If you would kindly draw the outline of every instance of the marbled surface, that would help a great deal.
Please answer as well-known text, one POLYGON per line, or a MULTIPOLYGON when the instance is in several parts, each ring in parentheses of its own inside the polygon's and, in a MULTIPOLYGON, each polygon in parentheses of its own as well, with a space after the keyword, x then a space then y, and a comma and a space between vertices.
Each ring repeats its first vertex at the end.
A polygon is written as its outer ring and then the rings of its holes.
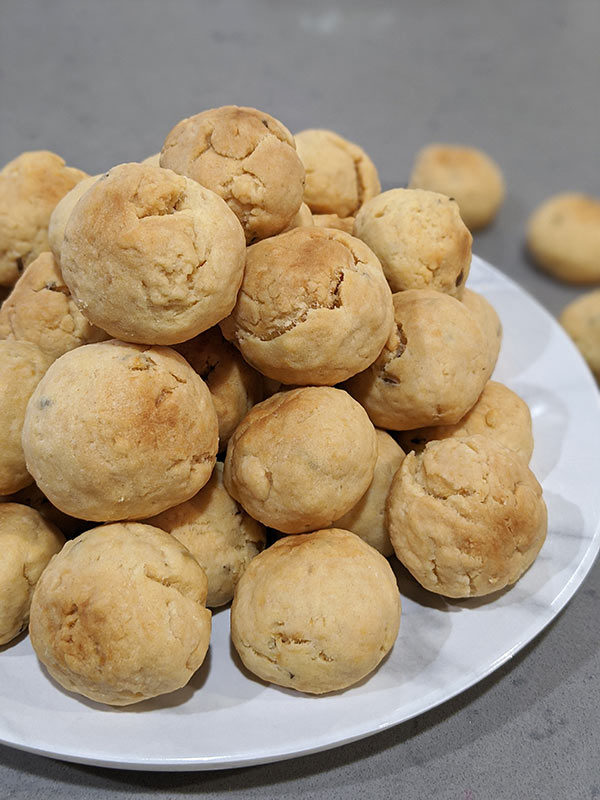
MULTIPOLYGON (((62 154, 71 164, 95 173, 123 160, 141 158, 158 150, 167 131, 181 117, 228 101, 264 107, 294 130, 310 126, 330 127, 368 147, 387 188, 405 183, 415 150, 430 140, 464 141, 487 148, 503 167, 508 183, 508 199, 495 225, 476 237, 474 250, 515 278, 556 314, 578 291, 556 284, 532 268, 522 255, 522 233, 527 214, 548 194, 570 188, 600 193, 598 144, 600 61, 597 47, 600 7, 596 0, 508 0, 504 3, 456 2, 281 2, 258 0, 213 2, 138 0, 104 2, 8 0, 0 4, 0 164, 24 150, 46 147, 62 154)), ((598 598, 600 569, 597 565, 574 600, 548 629, 511 662, 468 692, 415 720, 338 750, 270 766, 210 774, 133 774, 66 765, 0 747, 0 785, 6 798, 150 796, 323 797, 538 798, 600 798, 598 701, 600 664, 598 598)))

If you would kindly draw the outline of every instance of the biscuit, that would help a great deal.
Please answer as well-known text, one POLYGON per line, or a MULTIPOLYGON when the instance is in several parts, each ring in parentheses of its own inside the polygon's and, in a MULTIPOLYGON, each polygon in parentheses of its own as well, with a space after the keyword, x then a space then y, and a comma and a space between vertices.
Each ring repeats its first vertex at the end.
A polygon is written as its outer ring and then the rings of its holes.
POLYGON ((527 228, 527 245, 531 255, 539 267, 561 280, 575 284, 590 284, 600 282, 600 198, 578 193, 566 193, 550 197, 536 209, 529 220, 527 228))
POLYGON ((65 230, 69 217, 80 198, 85 194, 87 190, 97 182, 101 176, 97 175, 93 175, 85 178, 80 181, 68 192, 63 196, 54 209, 50 217, 48 228, 48 236, 49 248, 52 252, 58 264, 60 264, 60 256, 65 230))
POLYGON ((491 376, 496 365, 502 341, 502 325, 497 313, 491 304, 480 294, 465 287, 462 299, 463 304, 469 309, 481 327, 486 342, 487 364, 487 378, 491 376))
POLYGON ((48 151, 24 152, 0 170, 0 286, 12 286, 26 267, 41 253, 49 249, 48 236, 48 226, 51 214, 58 201, 87 175, 80 170, 66 166, 64 160, 57 155, 48 151))
POLYGON ((533 451, 533 441, 531 415, 526 403, 506 386, 501 383, 489 381, 475 404, 457 424, 424 428, 411 431, 399 435, 399 440, 405 451, 414 450, 420 453, 429 441, 450 438, 461 438, 478 434, 488 436, 518 454, 528 463, 533 451))
POLYGON ((193 179, 222 197, 241 222, 248 244, 281 232, 292 220, 301 206, 304 189, 304 169, 296 150, 292 135, 279 121, 262 111, 252 108, 232 106, 226 106, 208 110, 179 122, 167 136, 161 152, 160 165, 193 179))
POLYGON ((291 221, 281 232, 283 233, 298 227, 310 227, 315 224, 312 213, 309 208, 305 203, 302 203, 298 211, 291 221))
POLYGON ((32 644, 39 659, 54 679, 66 689, 98 702, 122 706, 173 691, 186 685, 203 661, 209 645, 212 613, 205 608, 207 581, 202 569, 186 548, 164 531, 140 523, 118 523, 93 529, 67 543, 46 569, 36 587, 31 607, 30 632, 32 644))
POLYGON ((233 313, 220 324, 225 337, 234 343, 248 362, 266 376, 287 384, 308 384, 333 385, 366 368, 377 358, 389 334, 393 314, 391 294, 378 260, 362 242, 338 230, 311 227, 296 229, 248 247, 243 284, 233 313))
POLYGON ((427 426, 457 423, 475 403, 482 391, 490 373, 489 356, 480 325, 465 305, 449 295, 433 290, 409 290, 393 294, 396 324, 381 354, 369 368, 347 382, 346 388, 365 408, 375 426, 396 430, 408 430, 427 426))
POLYGON ((378 454, 372 482, 367 490, 353 508, 333 523, 331 527, 344 529, 354 533, 386 557, 391 556, 393 551, 385 523, 384 514, 386 500, 393 477, 404 459, 405 453, 392 437, 384 431, 376 429, 378 454))
POLYGON ((482 151, 475 148, 448 144, 432 144, 422 149, 417 155, 409 182, 409 188, 430 190, 444 194, 457 201, 462 219, 470 230, 474 231, 484 227, 493 220, 504 200, 505 188, 502 173, 495 161, 482 151))
POLYGON ((231 312, 243 277, 245 246, 243 233, 235 216, 218 196, 191 180, 166 169, 131 163, 115 167, 92 186, 77 203, 68 220, 61 252, 61 267, 64 279, 76 302, 89 321, 121 340, 152 344, 172 344, 187 340, 216 324, 231 312))
POLYGON ((159 167, 160 165, 160 157, 162 153, 158 152, 142 160, 140 163, 152 166, 159 167))
POLYGON ((295 138, 298 154, 306 170, 306 185, 304 195, 304 200, 314 214, 335 214, 342 218, 355 215, 362 204, 380 192, 381 188, 377 171, 372 161, 363 149, 332 131, 319 129, 308 129, 296 134, 295 138))
POLYGON ((319 694, 340 690, 354 684, 373 671, 393 646, 400 623, 400 597, 393 572, 385 559, 357 536, 345 530, 321 530, 311 534, 286 537, 278 541, 251 562, 237 586, 231 612, 231 631, 233 644, 246 668, 263 680, 303 692, 319 694))
POLYGON ((564 308, 559 318, 560 323, 572 339, 590 368, 597 380, 600 380, 600 289, 583 294, 564 308))
POLYGON ((328 387, 306 387, 277 394, 255 406, 240 424, 229 441, 224 470, 224 483, 227 490, 251 516, 264 524, 286 533, 299 533, 327 526, 351 509, 367 490, 373 478, 377 454, 377 441, 375 431, 364 410, 344 391, 328 387))
POLYGON ((38 346, 51 362, 69 351, 84 344, 102 341, 109 338, 106 332, 88 322, 76 305, 64 281, 59 267, 51 252, 44 252, 30 265, 15 285, 11 294, 0 309, 0 338, 29 341, 38 346))
POLYGON ((470 269, 472 236, 462 220, 456 202, 436 192, 413 189, 392 189, 376 196, 363 205, 355 220, 353 234, 366 243, 377 256, 393 292, 409 289, 433 289, 461 298, 470 269))
POLYGON ((541 487, 523 459, 491 438, 478 435, 460 439, 451 438, 430 442, 421 454, 409 453, 392 482, 386 509, 389 535, 397 557, 423 587, 435 593, 458 598, 485 595, 515 583, 534 561, 546 537, 547 515, 541 487))
POLYGON ((66 538, 72 538, 92 526, 88 522, 65 514, 52 504, 35 483, 31 483, 30 485, 13 494, 5 496, 0 496, 0 503, 16 503, 28 507, 37 512, 49 523, 59 529, 66 538))
POLYGON ((0 495, 9 495, 32 483, 33 479, 27 470, 21 440, 21 435, 28 402, 33 392, 49 365, 47 357, 31 342, 0 341, 0 495))
POLYGON ((351 216, 341 218, 336 214, 315 214, 313 217, 313 224, 320 227, 339 229, 347 233, 352 234, 355 220, 355 217, 351 216))
POLYGON ((149 517, 190 498, 208 481, 216 459, 218 432, 217 418, 208 389, 202 380, 180 355, 170 348, 149 347, 110 341, 76 348, 54 362, 33 394, 27 409, 22 439, 28 469, 44 494, 64 513, 91 521, 108 521, 149 517))
POLYGON ((248 365, 237 350, 224 339, 217 326, 186 342, 177 345, 175 349, 182 355, 205 382, 210 392, 217 416, 219 428, 219 449, 224 450, 231 435, 241 420, 254 405, 263 399, 263 377, 248 365))
POLYGON ((16 637, 27 626, 33 590, 41 574, 54 554, 59 552, 65 540, 60 531, 48 522, 37 512, 26 506, 15 503, 1 503, 0 508, 0 551, 2 555, 0 562, 0 645, 6 644, 16 637))
POLYGON ((232 600, 236 584, 252 559, 264 549, 266 541, 265 530, 261 524, 247 515, 239 505, 228 493, 223 484, 223 465, 218 461, 210 480, 194 497, 145 521, 171 534, 191 552, 205 572, 208 582, 206 606, 217 607, 228 603, 232 600))

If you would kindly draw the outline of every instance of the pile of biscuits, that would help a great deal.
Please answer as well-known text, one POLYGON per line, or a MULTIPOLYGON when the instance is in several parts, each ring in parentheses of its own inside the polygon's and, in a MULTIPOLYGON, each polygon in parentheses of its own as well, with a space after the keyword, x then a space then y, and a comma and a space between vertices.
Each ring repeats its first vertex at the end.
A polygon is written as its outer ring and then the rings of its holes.
MULTIPOLYGON (((372 672, 392 648, 400 625, 400 594, 388 557, 395 555, 426 590, 457 599, 491 594, 514 583, 531 565, 543 544, 548 523, 541 488, 528 466, 533 446, 529 409, 509 388, 490 380, 500 349, 502 325, 486 299, 467 288, 473 238, 461 215, 477 227, 501 201, 502 180, 491 181, 496 195, 486 204, 462 203, 425 187, 381 191, 377 170, 365 150, 330 131, 306 130, 294 137, 277 119, 257 109, 229 106, 202 112, 175 125, 155 158, 116 166, 103 176, 87 177, 50 153, 25 153, 0 172, 0 280, 13 288, 0 310, 0 537, 0 644, 9 642, 28 625, 35 654, 60 686, 100 702, 123 706, 183 687, 202 663, 210 643, 211 609, 231 602, 232 642, 246 669, 265 681, 315 694, 344 689, 372 672)), ((415 171, 426 182, 426 157, 415 171)))

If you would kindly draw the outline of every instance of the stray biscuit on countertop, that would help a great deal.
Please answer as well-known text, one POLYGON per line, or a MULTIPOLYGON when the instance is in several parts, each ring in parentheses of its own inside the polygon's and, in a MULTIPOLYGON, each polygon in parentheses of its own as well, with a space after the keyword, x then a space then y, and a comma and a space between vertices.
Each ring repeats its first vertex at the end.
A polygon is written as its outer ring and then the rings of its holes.
POLYGON ((564 308, 559 318, 560 323, 572 339, 590 368, 597 380, 600 380, 600 289, 583 294, 564 308))
POLYGON ((253 560, 237 585, 231 612, 232 641, 246 668, 263 680, 303 692, 321 694, 346 688, 372 672, 390 650, 397 636, 400 620, 400 597, 394 574, 385 558, 353 533, 336 528, 302 535, 284 537, 253 560))

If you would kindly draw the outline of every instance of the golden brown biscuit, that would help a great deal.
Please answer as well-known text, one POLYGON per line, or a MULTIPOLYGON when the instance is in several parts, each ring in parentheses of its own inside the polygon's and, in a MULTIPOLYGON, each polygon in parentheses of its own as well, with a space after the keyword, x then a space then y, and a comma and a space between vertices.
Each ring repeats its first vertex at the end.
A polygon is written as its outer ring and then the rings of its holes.
POLYGON ((33 344, 26 342, 4 341, 0 340, 0 495, 9 495, 32 483, 33 479, 27 470, 21 440, 21 435, 28 402, 35 388, 49 366, 48 358, 33 344))
POLYGON ((493 372, 499 355, 502 339, 502 325, 497 313, 491 304, 480 294, 472 290, 465 288, 462 300, 465 306, 469 309, 480 325, 483 332, 486 343, 487 361, 487 368, 488 378, 493 372))
POLYGON ((84 344, 102 341, 109 338, 106 332, 88 322, 74 302, 64 281, 59 267, 51 252, 44 252, 31 264, 17 282, 9 298, 4 302, 0 311, 0 338, 29 341, 37 345, 48 358, 53 361, 65 353, 84 344))
POLYGON ((298 227, 312 227, 315 223, 311 212, 308 206, 304 203, 302 203, 298 211, 289 224, 281 232, 283 233, 298 227))
POLYGON ((60 264, 60 256, 65 230, 69 217, 79 200, 87 191, 92 186, 100 179, 101 175, 93 175, 80 180, 70 191, 65 194, 55 207, 50 217, 48 228, 48 236, 49 248, 52 252, 58 264, 60 264))
POLYGON ((42 252, 49 249, 48 238, 48 226, 51 213, 59 200, 81 180, 86 177, 86 173, 74 168, 65 166, 64 160, 57 155, 48 151, 24 152, 0 170, 0 286, 12 286, 26 267, 42 252))
POLYGON ((300 208, 304 190, 304 168, 296 152, 293 136, 279 121, 262 111, 252 108, 232 106, 226 106, 208 110, 179 122, 168 135, 162 149, 160 165, 197 181, 222 197, 240 220, 248 243, 280 233, 290 223, 300 208))
POLYGON ((573 301, 564 308, 559 319, 560 323, 574 342, 596 378, 600 381, 600 289, 585 294, 573 301))
POLYGON ((393 480, 387 503, 387 519, 391 542, 398 558, 425 589, 451 597, 468 597, 485 595, 514 583, 531 565, 544 542, 547 526, 547 514, 540 485, 521 457, 487 436, 472 436, 462 439, 451 438, 430 442, 421 454, 409 453, 393 480))
POLYGON ((202 380, 180 355, 170 348, 147 347, 112 341, 78 347, 54 362, 32 396, 27 409, 22 440, 28 469, 45 495, 63 512, 82 519, 105 521, 149 517, 190 498, 208 481, 216 459, 218 424, 209 391, 202 380))
POLYGON ((187 340, 216 324, 232 311, 243 275, 245 252, 244 236, 236 217, 219 197, 194 181, 161 168, 131 163, 115 167, 92 186, 77 203, 68 220, 61 252, 61 267, 64 279, 76 303, 91 322, 121 340, 155 344, 172 344, 187 340))
POLYGON ((400 621, 400 597, 393 572, 385 559, 356 535, 347 531, 335 529, 282 538, 252 561, 237 586, 231 612, 232 641, 246 668, 263 680, 300 691, 317 694, 340 690, 357 682, 374 670, 395 643, 400 621))
POLYGON ((432 144, 422 149, 417 155, 410 178, 409 187, 439 192, 457 200, 462 219, 470 230, 477 230, 489 224, 495 217, 504 199, 505 189, 502 173, 495 161, 482 151, 475 148, 448 144, 432 144))
POLYGON ((175 690, 186 685, 203 661, 209 645, 212 614, 205 607, 207 583, 203 570, 185 547, 164 531, 140 523, 118 523, 92 529, 66 544, 46 569, 36 587, 31 607, 30 634, 35 653, 53 678, 66 689, 96 701, 113 705, 126 705, 175 690))
POLYGON ((473 435, 486 435, 517 453, 528 463, 533 451, 533 441, 531 415, 526 403, 506 386, 501 383, 489 381, 475 404, 457 424, 423 428, 403 433, 398 438, 405 451, 414 450, 420 453, 429 441, 450 438, 462 438, 473 435))
POLYGON ((304 199, 314 214, 335 214, 342 218, 355 215, 362 204, 380 192, 381 188, 377 171, 374 164, 363 149, 332 131, 319 129, 307 129, 295 135, 297 152, 306 170, 306 183, 304 199))
POLYGON ((329 525, 352 508, 365 492, 372 481, 377 457, 377 442, 375 431, 364 410, 346 392, 329 387, 306 387, 277 394, 254 407, 236 429, 228 445, 224 471, 224 483, 228 491, 251 516, 267 525, 287 533, 305 532, 329 525))
POLYGON ((538 266, 561 280, 575 284, 588 284, 600 282, 600 198, 578 193, 565 193, 550 197, 536 209, 529 220, 527 230, 527 241, 528 249, 538 266))
POLYGON ((219 427, 219 449, 224 450, 231 435, 239 423, 251 408, 263 398, 263 377, 247 364, 236 349, 224 339, 217 326, 186 342, 177 345, 175 349, 182 355, 206 383, 210 392, 217 415, 219 427))
POLYGON ((376 428, 378 454, 372 482, 367 490, 353 508, 333 523, 331 528, 339 528, 353 532, 386 557, 393 555, 393 551, 385 523, 385 504, 392 480, 405 456, 404 451, 389 434, 376 428))
POLYGON ((191 552, 205 572, 208 582, 206 606, 217 607, 232 601, 236 584, 252 559, 265 548, 266 539, 264 526, 250 517, 228 493, 223 484, 223 465, 218 461, 210 480, 194 497, 147 520, 145 522, 169 533, 177 539, 191 552))
POLYGON ((1 503, 0 508, 0 611, 0 645, 8 643, 27 627, 32 594, 39 577, 54 554, 60 551, 65 541, 64 537, 60 531, 48 522, 37 512, 26 506, 15 503, 1 503))
POLYGON ((351 216, 342 218, 335 214, 315 214, 313 217, 313 224, 320 227, 339 229, 347 233, 352 234, 355 220, 355 217, 351 216))
POLYGON ((372 366, 347 382, 347 389, 366 409, 373 423, 379 427, 397 430, 409 430, 426 426, 457 423, 474 404, 481 393, 490 373, 489 356, 480 325, 465 305, 449 295, 432 290, 408 290, 393 295, 396 325, 381 354, 372 366))
POLYGON ((333 385, 364 369, 378 357, 390 331, 393 313, 390 291, 378 261, 366 245, 342 231, 312 227, 296 229, 248 247, 244 278, 237 303, 231 315, 220 324, 226 338, 234 342, 248 362, 266 376, 287 384, 308 384, 333 385))
POLYGON ((368 245, 378 257, 393 292, 409 289, 434 289, 461 298, 470 269, 472 236, 462 220, 456 202, 439 193, 413 189, 392 189, 376 196, 363 205, 356 218, 353 233, 368 245))
POLYGON ((52 504, 35 483, 31 483, 30 485, 13 494, 5 496, 0 496, 0 503, 15 503, 26 506, 37 512, 49 523, 59 529, 66 538, 72 538, 92 526, 89 522, 65 514, 52 504))

